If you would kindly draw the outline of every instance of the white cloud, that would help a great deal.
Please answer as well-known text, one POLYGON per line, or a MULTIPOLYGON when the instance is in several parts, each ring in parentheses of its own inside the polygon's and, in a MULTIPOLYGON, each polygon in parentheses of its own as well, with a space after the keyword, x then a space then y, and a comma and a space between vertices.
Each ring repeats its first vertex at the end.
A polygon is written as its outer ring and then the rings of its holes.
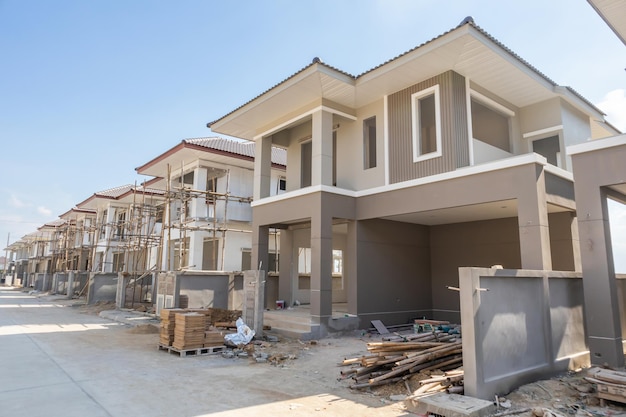
POLYGON ((42 215, 48 217, 49 217, 52 215, 52 211, 49 209, 43 206, 39 206, 38 208, 37 206, 37 212, 42 215))
POLYGON ((9 204, 14 207, 17 208, 22 208, 26 206, 26 204, 13 194, 11 194, 9 198, 9 204))
POLYGON ((626 131, 626 90, 622 89, 617 89, 607 93, 602 101, 598 105, 599 108, 607 114, 606 119, 617 128, 622 131, 626 131))

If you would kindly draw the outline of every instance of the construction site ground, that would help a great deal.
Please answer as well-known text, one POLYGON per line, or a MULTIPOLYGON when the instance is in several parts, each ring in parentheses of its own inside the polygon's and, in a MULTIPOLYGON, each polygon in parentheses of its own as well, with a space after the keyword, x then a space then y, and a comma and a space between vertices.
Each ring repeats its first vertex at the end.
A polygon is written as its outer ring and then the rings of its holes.
MULTIPOLYGON (((0 415, 13 416, 218 416, 411 416, 403 401, 408 392, 405 383, 364 390, 350 390, 350 380, 340 380, 340 362, 345 358, 366 354, 366 343, 377 338, 362 332, 310 342, 282 339, 277 342, 260 341, 228 358, 218 354, 184 357, 158 349, 158 319, 141 313, 114 309, 110 302, 86 306, 83 300, 31 293, 25 290, 0 287, 0 415), (265 352, 268 360, 258 364, 251 351, 265 352)), ((535 407, 535 415, 542 411, 544 417, 573 415, 582 416, 614 416, 626 412, 621 403, 611 403, 601 408, 591 384, 585 382, 583 371, 524 386, 502 398, 499 413, 535 407)), ((417 388, 420 381, 410 380, 409 389, 417 388)), ((530 410, 514 415, 533 416, 530 410)))

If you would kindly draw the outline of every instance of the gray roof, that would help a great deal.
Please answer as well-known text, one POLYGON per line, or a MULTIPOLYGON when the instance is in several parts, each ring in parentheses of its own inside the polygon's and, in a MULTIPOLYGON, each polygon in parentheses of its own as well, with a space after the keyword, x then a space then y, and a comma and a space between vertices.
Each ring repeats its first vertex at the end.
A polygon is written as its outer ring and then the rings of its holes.
MULTIPOLYGON (((468 16, 457 26, 423 43, 376 66, 360 74, 355 76, 323 62, 317 57, 312 60, 312 62, 295 73, 276 84, 255 97, 226 114, 215 120, 206 124, 209 128, 214 124, 239 110, 275 88, 293 78, 313 65, 322 65, 328 68, 343 74, 355 80, 412 52, 423 47, 428 44, 467 24, 474 28, 514 58, 537 74, 555 87, 559 85, 511 50, 475 23, 472 17, 468 16)), ((564 87, 593 108, 600 113, 604 114, 603 112, 573 89, 569 87, 564 87)))
MULTIPOLYGON (((217 137, 207 137, 205 138, 196 138, 184 139, 183 142, 211 149, 233 154, 242 155, 254 159, 255 155, 255 143, 248 141, 239 141, 217 137)), ((276 147, 272 147, 272 162, 276 164, 286 166, 287 160, 286 150, 276 147)))

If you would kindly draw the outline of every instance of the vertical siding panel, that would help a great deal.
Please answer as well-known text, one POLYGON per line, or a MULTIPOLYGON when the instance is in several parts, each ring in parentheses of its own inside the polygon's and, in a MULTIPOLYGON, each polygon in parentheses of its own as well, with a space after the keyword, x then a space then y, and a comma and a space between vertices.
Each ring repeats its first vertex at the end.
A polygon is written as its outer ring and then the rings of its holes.
POLYGON ((390 182, 394 183, 454 170, 458 167, 468 165, 469 157, 469 151, 467 141, 467 125, 465 113, 465 85, 464 78, 458 74, 449 71, 388 96, 388 106, 390 174, 390 182), (442 142, 442 156, 416 163, 412 159, 412 131, 411 98, 412 94, 439 84, 440 91, 442 142))

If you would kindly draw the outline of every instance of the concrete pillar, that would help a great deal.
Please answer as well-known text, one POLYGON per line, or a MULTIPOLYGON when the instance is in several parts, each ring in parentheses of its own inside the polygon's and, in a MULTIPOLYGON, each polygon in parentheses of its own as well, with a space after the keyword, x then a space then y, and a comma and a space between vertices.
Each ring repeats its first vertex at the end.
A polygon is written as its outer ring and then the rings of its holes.
POLYGON ((313 321, 322 324, 327 323, 328 319, 332 316, 332 217, 324 214, 323 206, 320 212, 314 214, 311 220, 311 293, 310 301, 311 305, 311 316, 313 321))
POLYGON ((282 229, 280 232, 280 248, 281 248, 279 260, 280 266, 279 270, 278 295, 279 299, 284 300, 288 306, 293 304, 293 290, 298 281, 298 267, 297 248, 294 248, 293 241, 293 231, 286 229, 282 229))
POLYGON ((346 248, 344 255, 344 280, 346 287, 346 291, 348 310, 349 314, 358 314, 358 254, 357 250, 358 246, 358 237, 359 221, 349 221, 348 226, 346 248))
POLYGON ((268 272, 269 250, 269 226, 263 226, 253 225, 252 242, 251 267, 252 270, 260 269, 268 272))
MULTIPOLYGON (((625 363, 623 354, 621 324, 619 302, 617 294, 606 193, 597 185, 593 190, 585 188, 584 201, 579 204, 578 219, 580 236, 585 306, 585 314, 591 363, 595 365, 602 365, 607 364, 612 367, 622 368, 625 363)), ((575 190, 579 197, 579 188, 575 190)))
MULTIPOLYGON (((188 257, 188 265, 183 265, 189 267, 186 269, 193 270, 201 270, 203 262, 203 256, 204 234, 197 231, 188 235, 189 240, 188 257)), ((220 269, 218 264, 218 269, 220 269)))
MULTIPOLYGON (((207 217, 207 208, 206 199, 204 195, 191 199, 190 206, 190 211, 189 216, 194 219, 207 217)), ((194 172, 194 176, 192 188, 195 190, 199 190, 203 191, 207 190, 207 169, 202 167, 197 167, 194 172)))
POLYGON ((271 180, 271 162, 272 140, 271 136, 257 139, 255 149, 254 173, 253 188, 253 197, 255 201, 270 196, 271 180))
POLYGON ((521 259, 522 269, 551 270, 552 268, 547 204, 545 190, 545 177, 543 166, 539 165, 530 166, 534 171, 536 181, 521 181, 515 185, 518 190, 518 219, 521 259))
POLYGON ((73 297, 73 291, 75 276, 75 271, 69 271, 68 273, 68 277, 66 285, 66 295, 69 300, 73 297))
POLYGON ((332 122, 333 114, 322 110, 320 110, 312 114, 312 172, 311 185, 333 185, 333 157, 332 122))

